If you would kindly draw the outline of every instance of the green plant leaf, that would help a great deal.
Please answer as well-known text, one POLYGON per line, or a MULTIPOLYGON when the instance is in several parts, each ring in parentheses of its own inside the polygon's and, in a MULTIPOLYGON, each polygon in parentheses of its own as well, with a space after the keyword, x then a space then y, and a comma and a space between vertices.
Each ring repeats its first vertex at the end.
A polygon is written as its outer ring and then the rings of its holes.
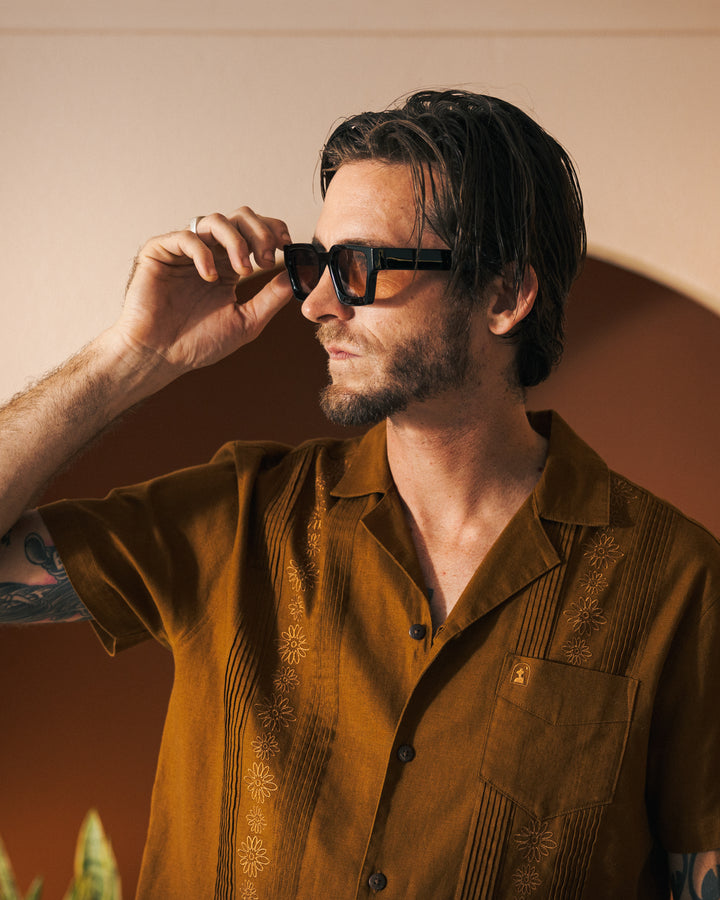
POLYGON ((110 841, 105 836, 98 813, 94 810, 90 810, 81 827, 76 849, 74 868, 74 878, 64 900, 121 900, 121 889, 116 862, 110 841))
POLYGON ((17 889, 14 873, 4 845, 0 837, 0 900, 20 900, 17 889))
POLYGON ((38 877, 33 880, 25 900, 41 900, 43 887, 43 878, 38 877))

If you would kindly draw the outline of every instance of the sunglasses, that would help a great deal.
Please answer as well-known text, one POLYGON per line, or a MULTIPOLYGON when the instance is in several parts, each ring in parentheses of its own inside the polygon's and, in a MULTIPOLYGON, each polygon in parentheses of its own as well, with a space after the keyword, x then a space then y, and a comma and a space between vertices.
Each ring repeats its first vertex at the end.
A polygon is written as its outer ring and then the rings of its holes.
POLYGON ((377 273, 382 270, 422 270, 445 271, 451 268, 452 255, 450 250, 439 249, 379 248, 353 244, 336 244, 327 251, 320 250, 312 244, 288 244, 283 248, 285 264, 289 275, 294 295, 302 303, 318 284, 326 266, 330 269, 331 278, 338 300, 345 305, 357 306, 372 304, 375 298, 377 273))

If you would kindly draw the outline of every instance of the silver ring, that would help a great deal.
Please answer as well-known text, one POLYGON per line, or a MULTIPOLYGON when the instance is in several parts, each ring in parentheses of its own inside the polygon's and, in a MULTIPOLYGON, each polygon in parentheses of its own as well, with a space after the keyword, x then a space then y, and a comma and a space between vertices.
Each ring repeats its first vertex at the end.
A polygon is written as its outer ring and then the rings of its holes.
POLYGON ((195 234, 197 234, 197 227, 199 223, 204 216, 194 216, 190 222, 189 226, 189 230, 195 234))

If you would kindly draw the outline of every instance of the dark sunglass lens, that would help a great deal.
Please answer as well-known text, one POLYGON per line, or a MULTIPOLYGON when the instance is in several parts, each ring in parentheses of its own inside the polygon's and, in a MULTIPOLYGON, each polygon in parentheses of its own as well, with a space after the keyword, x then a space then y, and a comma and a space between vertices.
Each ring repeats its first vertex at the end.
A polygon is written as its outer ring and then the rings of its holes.
POLYGON ((367 260, 365 254, 361 251, 346 248, 342 248, 337 252, 336 264, 342 288, 347 296, 353 298, 364 298, 367 288, 367 260))
POLYGON ((300 292, 306 296, 317 286, 320 276, 320 262, 318 256, 313 250, 300 248, 292 251, 290 258, 290 266, 300 292))

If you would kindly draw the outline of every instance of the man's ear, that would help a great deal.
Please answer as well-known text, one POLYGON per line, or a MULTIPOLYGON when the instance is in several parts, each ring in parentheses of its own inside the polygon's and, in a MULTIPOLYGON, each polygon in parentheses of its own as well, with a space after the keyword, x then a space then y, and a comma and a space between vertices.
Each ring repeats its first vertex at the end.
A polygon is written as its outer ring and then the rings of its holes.
POLYGON ((538 291, 538 280, 534 269, 528 265, 525 270, 519 287, 516 291, 514 280, 510 274, 503 278, 496 293, 491 296, 490 303, 488 307, 488 326, 491 333, 499 336, 507 334, 514 327, 527 316, 533 307, 538 291))

